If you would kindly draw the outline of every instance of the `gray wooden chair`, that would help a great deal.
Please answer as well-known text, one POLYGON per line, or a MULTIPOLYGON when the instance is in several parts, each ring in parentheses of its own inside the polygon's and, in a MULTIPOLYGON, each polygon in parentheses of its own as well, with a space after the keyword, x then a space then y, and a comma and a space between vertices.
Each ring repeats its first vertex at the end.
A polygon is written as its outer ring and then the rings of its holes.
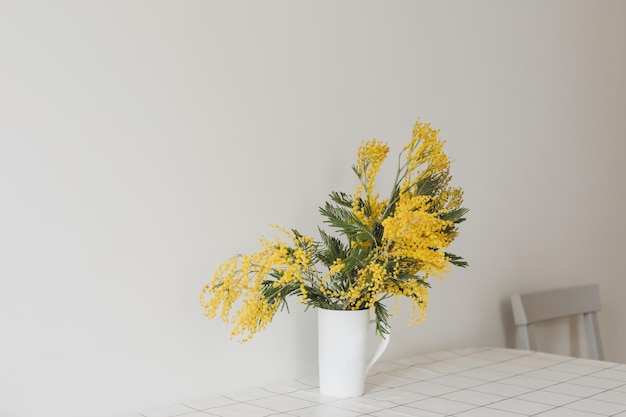
POLYGON ((537 322, 573 316, 582 315, 585 329, 588 355, 590 359, 603 360, 604 357, 596 314, 601 308, 599 289, 598 284, 589 284, 523 294, 514 294, 510 297, 517 332, 516 345, 518 349, 535 350, 535 344, 529 332, 529 326, 537 322))

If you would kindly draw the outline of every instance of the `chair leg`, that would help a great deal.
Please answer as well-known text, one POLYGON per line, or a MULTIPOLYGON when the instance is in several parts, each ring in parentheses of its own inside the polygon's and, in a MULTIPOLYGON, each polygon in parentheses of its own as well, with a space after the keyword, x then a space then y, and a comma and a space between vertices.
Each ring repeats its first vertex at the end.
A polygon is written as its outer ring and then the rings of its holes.
POLYGON ((585 313, 583 317, 586 335, 587 346, 588 350, 588 355, 590 359, 600 360, 604 360, 603 350, 600 337, 598 324, 595 313, 585 313))
POLYGON ((516 328, 516 344, 518 349, 531 350, 530 336, 528 329, 528 325, 518 325, 516 328))

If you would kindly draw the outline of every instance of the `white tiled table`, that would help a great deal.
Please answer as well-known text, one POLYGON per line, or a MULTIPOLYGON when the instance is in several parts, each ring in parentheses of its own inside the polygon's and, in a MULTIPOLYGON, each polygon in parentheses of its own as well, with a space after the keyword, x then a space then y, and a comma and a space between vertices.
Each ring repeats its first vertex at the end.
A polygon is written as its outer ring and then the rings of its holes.
POLYGON ((521 416, 572 417, 626 416, 626 365, 533 352, 498 348, 469 348, 430 353, 377 364, 369 373, 365 395, 356 398, 338 399, 320 395, 315 378, 290 381, 284 383, 264 386, 140 413, 133 417, 211 417, 258 417, 262 416, 337 417, 371 416, 382 417, 436 417, 447 416, 470 417, 517 417, 521 416))

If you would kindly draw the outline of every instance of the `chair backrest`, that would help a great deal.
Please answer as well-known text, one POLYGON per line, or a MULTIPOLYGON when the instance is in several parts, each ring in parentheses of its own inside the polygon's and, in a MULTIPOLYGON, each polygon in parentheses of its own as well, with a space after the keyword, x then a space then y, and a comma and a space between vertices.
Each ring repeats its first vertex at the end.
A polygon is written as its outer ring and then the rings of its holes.
POLYGON ((528 330, 529 325, 538 322, 572 316, 582 315, 585 327, 588 355, 592 359, 603 360, 603 353, 596 314, 601 308, 599 287, 596 283, 523 294, 512 294, 511 299, 514 319, 517 330, 517 347, 521 349, 534 350, 534 344, 528 330))

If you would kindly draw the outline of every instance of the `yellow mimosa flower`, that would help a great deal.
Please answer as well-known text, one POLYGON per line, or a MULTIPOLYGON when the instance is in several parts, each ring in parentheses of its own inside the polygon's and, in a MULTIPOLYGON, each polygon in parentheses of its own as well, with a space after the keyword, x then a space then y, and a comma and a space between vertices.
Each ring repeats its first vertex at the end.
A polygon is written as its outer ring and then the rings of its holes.
POLYGON ((272 225, 282 238, 260 238, 260 251, 231 258, 218 266, 210 283, 202 288, 200 299, 204 315, 209 318, 218 317, 233 327, 231 336, 246 341, 269 324, 278 310, 287 307, 287 297, 294 295, 301 302, 313 307, 348 310, 374 309, 379 332, 388 333, 387 311, 382 302, 390 297, 408 297, 412 302, 412 317, 410 323, 419 323, 424 319, 428 303, 429 277, 444 278, 451 265, 466 266, 462 258, 446 251, 458 234, 458 224, 464 220, 463 189, 451 187, 450 160, 443 150, 445 142, 439 139, 439 131, 418 120, 414 126, 411 139, 403 148, 398 157, 398 167, 388 198, 381 199, 375 188, 377 177, 390 149, 386 143, 377 140, 363 141, 358 149, 356 163, 352 168, 358 179, 353 195, 337 192, 330 193, 331 202, 320 208, 320 213, 326 218, 325 222, 337 231, 337 235, 332 235, 320 229, 321 241, 277 225, 272 225))

